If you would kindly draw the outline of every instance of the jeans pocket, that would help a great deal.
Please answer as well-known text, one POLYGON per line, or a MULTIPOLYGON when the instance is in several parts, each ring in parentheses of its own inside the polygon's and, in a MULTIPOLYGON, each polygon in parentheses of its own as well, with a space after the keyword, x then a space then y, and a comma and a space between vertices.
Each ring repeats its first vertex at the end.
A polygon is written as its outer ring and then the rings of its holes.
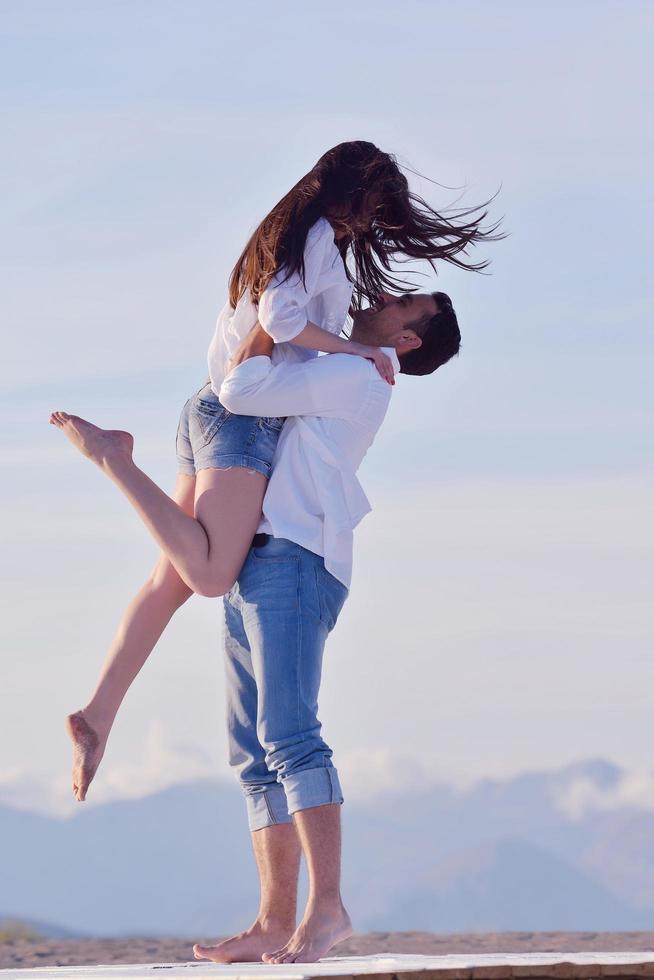
POLYGON ((265 547, 254 547, 251 552, 252 557, 258 562, 265 563, 279 563, 298 562, 298 556, 293 554, 282 555, 278 554, 267 554, 265 547))
POLYGON ((280 432, 287 417, 260 417, 260 422, 267 428, 271 429, 276 432, 280 432))
POLYGON ((300 546, 293 542, 286 539, 268 536, 267 543, 259 546, 255 545, 252 549, 251 554, 256 561, 262 563, 283 562, 287 563, 292 562, 298 563, 300 559, 300 546))
POLYGON ((347 588, 321 565, 314 565, 321 622, 326 626, 329 633, 333 629, 347 597, 349 593, 347 588))

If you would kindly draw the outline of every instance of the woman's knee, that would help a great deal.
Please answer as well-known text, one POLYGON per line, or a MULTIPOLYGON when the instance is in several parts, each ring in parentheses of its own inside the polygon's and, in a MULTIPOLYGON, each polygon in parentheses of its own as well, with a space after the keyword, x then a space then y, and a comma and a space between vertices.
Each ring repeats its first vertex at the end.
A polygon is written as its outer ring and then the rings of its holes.
POLYGON ((212 598, 220 597, 227 594, 234 586, 237 576, 232 568, 221 565, 199 570, 193 577, 194 590, 203 597, 212 598))
POLYGON ((147 584, 151 592, 166 599, 172 604, 180 606, 193 594, 193 590, 183 581, 175 569, 167 559, 160 559, 153 570, 147 584))
POLYGON ((229 592, 234 584, 234 579, 215 577, 208 577, 200 577, 197 581, 195 590, 197 594, 207 598, 215 598, 223 596, 229 592))

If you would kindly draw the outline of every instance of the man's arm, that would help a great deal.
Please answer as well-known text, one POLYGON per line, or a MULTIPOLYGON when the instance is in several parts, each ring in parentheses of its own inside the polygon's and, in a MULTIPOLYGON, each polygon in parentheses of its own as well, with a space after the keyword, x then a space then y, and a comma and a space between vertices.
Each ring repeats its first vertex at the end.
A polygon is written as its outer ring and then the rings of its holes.
POLYGON ((258 324, 240 346, 230 364, 231 370, 223 382, 219 394, 220 401, 228 411, 237 414, 269 417, 303 415, 341 417, 345 418, 356 415, 365 397, 372 367, 359 358, 320 357, 298 364, 283 363, 273 367, 270 357, 269 337, 258 324))

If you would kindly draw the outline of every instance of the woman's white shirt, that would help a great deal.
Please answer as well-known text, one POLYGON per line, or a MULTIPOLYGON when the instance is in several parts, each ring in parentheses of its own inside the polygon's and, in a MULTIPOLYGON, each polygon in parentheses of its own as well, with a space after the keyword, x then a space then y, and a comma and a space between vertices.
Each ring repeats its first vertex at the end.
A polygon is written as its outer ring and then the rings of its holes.
POLYGON ((305 277, 303 281, 298 271, 284 283, 285 269, 278 270, 260 297, 258 308, 252 302, 249 290, 245 291, 234 310, 228 301, 218 315, 215 331, 208 352, 209 374, 213 391, 218 395, 227 371, 227 366, 239 346, 258 320, 275 342, 272 358, 273 365, 285 362, 301 362, 316 356, 316 351, 292 344, 292 340, 311 322, 338 336, 343 328, 351 301, 353 285, 347 278, 343 261, 334 239, 333 229, 326 218, 322 217, 309 229, 304 252, 305 277))

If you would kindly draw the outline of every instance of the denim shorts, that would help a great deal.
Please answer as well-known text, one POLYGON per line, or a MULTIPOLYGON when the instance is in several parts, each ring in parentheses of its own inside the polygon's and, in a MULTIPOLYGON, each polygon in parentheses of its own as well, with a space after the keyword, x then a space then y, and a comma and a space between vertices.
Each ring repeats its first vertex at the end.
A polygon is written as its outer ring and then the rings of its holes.
POLYGON ((221 469, 244 468, 256 471, 269 478, 272 471, 272 461, 282 427, 285 419, 278 417, 258 417, 232 414, 224 408, 208 382, 186 402, 181 414, 177 434, 176 445, 178 472, 194 477, 200 469, 214 468, 221 469))

